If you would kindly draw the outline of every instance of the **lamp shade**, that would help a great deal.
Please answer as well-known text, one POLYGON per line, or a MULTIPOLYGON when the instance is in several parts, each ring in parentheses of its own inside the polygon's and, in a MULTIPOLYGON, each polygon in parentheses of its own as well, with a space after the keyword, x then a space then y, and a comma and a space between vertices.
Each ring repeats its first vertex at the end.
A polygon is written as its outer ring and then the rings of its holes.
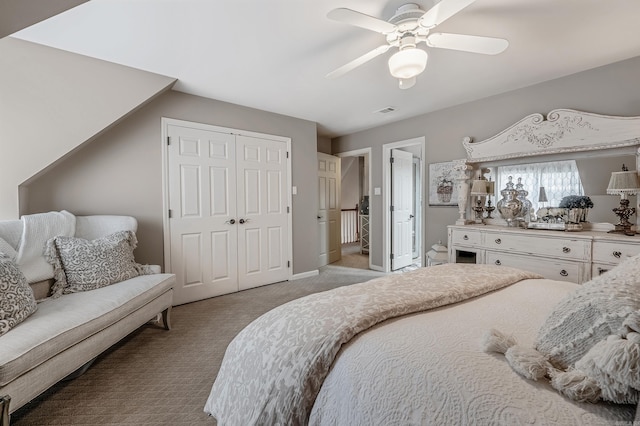
POLYGON ((541 202, 548 202, 548 200, 545 188, 542 185, 539 189, 539 194, 538 201, 541 202))
POLYGON ((487 193, 490 195, 494 195, 495 193, 495 181, 487 181, 487 193))
POLYGON ((388 63, 389 69, 392 76, 401 79, 410 79, 422 73, 426 67, 428 56, 426 51, 414 47, 411 47, 400 50, 390 57, 388 63))
POLYGON ((470 194, 476 196, 485 196, 488 194, 487 189, 488 183, 486 180, 482 180, 478 179, 473 181, 471 190, 470 194))
POLYGON ((612 172, 610 180, 607 189, 607 194, 618 195, 628 195, 640 192, 640 182, 638 176, 637 171, 633 171, 623 170, 624 171, 612 172))

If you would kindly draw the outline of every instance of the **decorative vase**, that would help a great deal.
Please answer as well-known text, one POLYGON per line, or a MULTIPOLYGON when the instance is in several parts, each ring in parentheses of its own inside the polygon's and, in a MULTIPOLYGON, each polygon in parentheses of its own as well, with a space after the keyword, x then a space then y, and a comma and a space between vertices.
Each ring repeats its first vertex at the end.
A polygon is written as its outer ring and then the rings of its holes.
POLYGON ((528 193, 524 188, 521 178, 518 178, 518 182, 515 187, 517 191, 517 198, 522 204, 522 208, 520 213, 516 219, 526 222, 534 221, 535 212, 533 210, 533 206, 530 200, 527 199, 528 193))
POLYGON ((500 192, 503 198, 499 200, 496 207, 500 214, 506 221, 508 226, 513 226, 515 219, 520 215, 522 208, 522 202, 517 198, 518 192, 514 187, 512 180, 512 176, 509 176, 505 189, 500 192))
POLYGON ((438 184, 437 191, 437 197, 439 202, 444 203, 450 203, 453 191, 453 182, 445 180, 438 184))

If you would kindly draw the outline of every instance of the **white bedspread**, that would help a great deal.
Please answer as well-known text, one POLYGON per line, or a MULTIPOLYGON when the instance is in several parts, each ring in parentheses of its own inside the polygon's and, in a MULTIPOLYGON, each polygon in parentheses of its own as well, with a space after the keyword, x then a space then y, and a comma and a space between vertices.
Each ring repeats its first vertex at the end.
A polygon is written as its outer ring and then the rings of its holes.
POLYGON ((563 425, 579 425, 632 424, 636 406, 576 403, 561 396, 546 382, 531 382, 513 372, 502 355, 484 353, 481 349, 480 338, 491 326, 513 335, 522 344, 532 346, 541 323, 559 299, 578 285, 570 283, 547 280, 525 280, 501 290, 450 306, 387 321, 360 334, 343 346, 321 388, 310 416, 311 425, 563 425))
MULTIPOLYGON (((312 295, 287 303, 261 316, 239 333, 229 346, 205 407, 206 412, 216 417, 219 425, 294 425, 305 424, 319 389, 340 347, 355 335, 384 320, 457 302, 507 286, 520 280, 540 276, 524 271, 491 265, 474 265, 450 264, 382 277, 366 282, 312 295)), ((349 424, 341 421, 336 424, 349 424)))

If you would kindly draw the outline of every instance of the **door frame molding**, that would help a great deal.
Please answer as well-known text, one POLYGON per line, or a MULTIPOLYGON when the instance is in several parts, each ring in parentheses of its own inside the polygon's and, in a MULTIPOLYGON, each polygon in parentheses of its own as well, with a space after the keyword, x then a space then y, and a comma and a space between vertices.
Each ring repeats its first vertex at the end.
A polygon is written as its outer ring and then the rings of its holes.
MULTIPOLYGON (((360 156, 366 153, 368 172, 369 204, 370 202, 369 213, 369 222, 371 225, 371 216, 373 211, 372 204, 373 200, 372 193, 373 189, 372 186, 372 148, 370 147, 333 154, 338 157, 347 157, 360 156)), ((373 253, 376 249, 376 246, 374 245, 375 239, 372 234, 371 229, 369 232, 369 269, 380 271, 380 267, 372 264, 373 253)))
POLYGON ((289 208, 287 215, 288 237, 287 246, 288 258, 291 262, 287 272, 287 281, 292 279, 294 267, 293 252, 292 205, 292 194, 291 189, 292 173, 291 138, 213 125, 183 120, 162 117, 161 119, 162 173, 162 198, 163 238, 164 268, 166 273, 171 273, 171 264, 170 243, 171 239, 168 210, 169 212, 169 184, 168 161, 168 126, 173 125, 214 132, 232 134, 238 136, 244 136, 272 140, 286 143, 288 155, 287 164, 287 180, 286 184, 287 190, 287 204, 289 208))
MULTIPOLYGON (((410 146, 419 145, 421 149, 420 166, 421 172, 420 181, 423 182, 422 193, 422 200, 424 200, 424 171, 425 151, 426 147, 425 136, 383 144, 382 148, 383 186, 382 226, 383 230, 382 235, 382 272, 391 272, 390 252, 391 254, 391 227, 389 223, 390 218, 391 194, 391 166, 390 161, 392 149, 401 148, 410 146)), ((421 209, 421 233, 424 233, 424 218, 425 216, 424 211, 425 207, 423 202, 421 209)), ((425 240, 424 235, 421 235, 421 243, 425 240)), ((424 251, 422 246, 419 251, 424 251)))

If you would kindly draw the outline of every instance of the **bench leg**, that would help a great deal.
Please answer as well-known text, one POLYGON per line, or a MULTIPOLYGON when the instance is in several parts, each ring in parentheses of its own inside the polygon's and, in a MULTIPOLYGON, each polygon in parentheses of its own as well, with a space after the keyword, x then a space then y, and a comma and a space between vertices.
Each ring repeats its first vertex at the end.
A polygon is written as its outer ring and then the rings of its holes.
POLYGON ((163 311, 162 314, 163 321, 165 330, 170 330, 171 328, 170 319, 170 315, 171 307, 169 307, 163 311))
POLYGON ((11 398, 7 395, 3 396, 0 396, 0 426, 9 426, 10 422, 9 406, 11 398))

